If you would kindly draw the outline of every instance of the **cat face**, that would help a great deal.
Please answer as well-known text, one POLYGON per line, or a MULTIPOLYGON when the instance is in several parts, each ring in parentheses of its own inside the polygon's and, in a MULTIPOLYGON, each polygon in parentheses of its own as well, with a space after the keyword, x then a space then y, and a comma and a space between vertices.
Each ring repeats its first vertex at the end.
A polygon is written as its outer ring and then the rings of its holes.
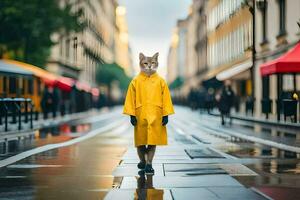
POLYGON ((147 57, 142 53, 140 53, 139 56, 140 61, 140 65, 141 71, 145 72, 146 74, 150 75, 156 72, 158 67, 158 57, 159 53, 155 53, 152 57, 147 57))

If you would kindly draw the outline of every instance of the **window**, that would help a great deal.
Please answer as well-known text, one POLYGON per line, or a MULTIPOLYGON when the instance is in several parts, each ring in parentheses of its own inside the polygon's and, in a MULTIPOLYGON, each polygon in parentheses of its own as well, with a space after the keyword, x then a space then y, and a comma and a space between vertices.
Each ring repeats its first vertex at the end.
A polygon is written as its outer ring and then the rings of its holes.
POLYGON ((263 41, 261 42, 262 44, 267 43, 267 1, 265 0, 261 1, 259 1, 257 6, 260 11, 261 11, 262 21, 262 37, 263 41))
POLYGON ((39 79, 36 80, 37 86, 37 93, 40 97, 41 96, 44 89, 43 85, 41 84, 41 80, 39 79))
POLYGON ((4 94, 7 93, 7 77, 3 77, 3 92, 4 94))
POLYGON ((67 38, 65 47, 66 53, 66 58, 68 59, 70 55, 70 50, 69 52, 70 48, 70 40, 68 39, 67 38))
POLYGON ((269 93, 270 83, 269 78, 270 80, 269 76, 264 76, 262 79, 262 85, 263 85, 262 89, 262 93, 263 99, 269 99, 269 95, 270 97, 269 93))
POLYGON ((25 84, 26 80, 24 78, 20 78, 20 85, 19 85, 21 93, 23 96, 25 93, 25 88, 26 82, 25 84))
POLYGON ((17 91, 17 79, 14 77, 9 77, 9 93, 16 93, 17 91))
POLYGON ((28 94, 32 95, 33 93, 33 81, 34 80, 30 79, 28 81, 28 90, 27 88, 28 94))
POLYGON ((279 36, 286 34, 285 24, 286 18, 286 1, 284 0, 278 0, 279 6, 279 24, 280 22, 279 27, 279 36))

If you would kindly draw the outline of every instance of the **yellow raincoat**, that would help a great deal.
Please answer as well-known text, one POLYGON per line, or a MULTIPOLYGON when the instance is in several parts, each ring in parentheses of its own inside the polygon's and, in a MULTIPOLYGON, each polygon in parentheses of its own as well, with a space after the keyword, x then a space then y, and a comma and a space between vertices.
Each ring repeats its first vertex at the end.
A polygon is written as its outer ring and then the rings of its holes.
POLYGON ((174 111, 169 90, 167 85, 165 81, 156 73, 149 76, 144 73, 145 72, 140 72, 140 74, 132 80, 128 88, 128 89, 125 101, 123 113, 129 115, 136 116, 137 120, 137 124, 134 129, 134 134, 135 146, 146 145, 167 145, 167 133, 166 126, 162 126, 162 117, 169 115, 174 114, 174 111))

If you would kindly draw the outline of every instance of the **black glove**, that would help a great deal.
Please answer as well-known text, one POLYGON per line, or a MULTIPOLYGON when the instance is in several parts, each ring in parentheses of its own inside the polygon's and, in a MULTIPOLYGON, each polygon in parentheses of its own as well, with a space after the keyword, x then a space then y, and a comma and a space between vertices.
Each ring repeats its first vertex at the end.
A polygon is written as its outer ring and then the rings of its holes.
POLYGON ((137 122, 137 120, 135 116, 130 116, 130 121, 133 126, 136 126, 137 122))
POLYGON ((162 125, 165 126, 168 122, 168 116, 163 116, 162 121, 162 125))

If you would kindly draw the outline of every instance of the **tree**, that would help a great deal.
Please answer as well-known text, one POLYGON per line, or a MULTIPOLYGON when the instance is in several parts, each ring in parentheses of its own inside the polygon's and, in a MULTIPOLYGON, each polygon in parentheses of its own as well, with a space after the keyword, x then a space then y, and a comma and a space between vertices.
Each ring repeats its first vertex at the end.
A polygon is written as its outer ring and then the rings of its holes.
MULTIPOLYGON (((130 79, 126 74, 123 68, 118 65, 119 64, 113 63, 111 64, 104 64, 100 65, 97 67, 96 76, 96 80, 98 84, 102 84, 107 86, 109 91, 110 91, 112 82, 114 81, 118 81, 119 82, 119 86, 122 91, 125 91, 127 88, 130 81, 130 79)), ((109 94, 108 93, 110 99, 110 92, 109 94)))
POLYGON ((50 53, 50 48, 55 43, 51 40, 51 36, 54 33, 67 33, 71 31, 79 31, 84 28, 85 24, 81 17, 83 13, 81 9, 76 12, 71 12, 73 5, 68 3, 64 7, 60 7, 57 0, 16 0, 18 1, 10 0, 0 0, 0 6, 0 58, 7 54, 11 58, 30 63, 38 66, 42 66, 45 64, 50 53))
POLYGON ((184 81, 183 78, 179 77, 178 77, 170 84, 170 88, 171 90, 179 88, 183 85, 184 81))

